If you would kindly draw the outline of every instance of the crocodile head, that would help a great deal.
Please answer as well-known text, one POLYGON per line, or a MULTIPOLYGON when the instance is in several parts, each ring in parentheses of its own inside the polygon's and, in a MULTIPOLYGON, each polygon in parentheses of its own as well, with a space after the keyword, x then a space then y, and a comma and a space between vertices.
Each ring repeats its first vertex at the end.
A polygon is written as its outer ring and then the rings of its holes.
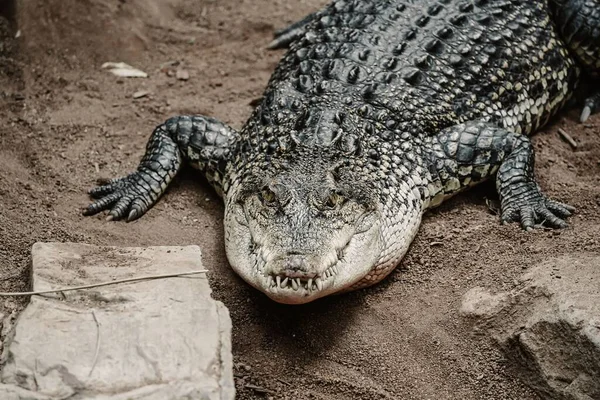
POLYGON ((296 155, 293 161, 266 159, 247 163, 245 171, 238 171, 226 195, 225 226, 226 252, 233 269, 245 280, 277 302, 292 304, 306 303, 324 296, 345 291, 366 276, 376 263, 381 254, 381 213, 378 198, 372 182, 356 177, 350 165, 339 164, 319 153, 301 157, 296 155))

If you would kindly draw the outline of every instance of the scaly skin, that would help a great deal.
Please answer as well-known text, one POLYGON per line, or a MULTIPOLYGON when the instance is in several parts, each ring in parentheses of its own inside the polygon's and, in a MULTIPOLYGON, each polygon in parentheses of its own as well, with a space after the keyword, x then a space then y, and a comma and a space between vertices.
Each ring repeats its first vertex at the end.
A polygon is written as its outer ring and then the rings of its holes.
MULTIPOLYGON (((203 171, 224 199, 226 252, 233 269, 252 285, 280 303, 306 303, 323 296, 368 286, 383 279, 401 260, 417 232, 423 213, 460 191, 489 178, 495 177, 502 205, 502 222, 518 221, 526 230, 540 224, 562 229, 573 208, 544 197, 534 177, 534 152, 527 135, 540 127, 567 102, 584 73, 592 77, 599 69, 600 6, 595 1, 573 0, 534 1, 524 0, 424 1, 339 0, 279 33, 270 47, 291 47, 272 75, 262 101, 239 133, 218 121, 205 117, 176 116, 155 129, 137 172, 90 191, 98 200, 83 212, 90 215, 110 208, 109 218, 133 220, 144 214, 157 200, 185 160, 203 171)), ((597 108, 592 95, 582 116, 597 108)))

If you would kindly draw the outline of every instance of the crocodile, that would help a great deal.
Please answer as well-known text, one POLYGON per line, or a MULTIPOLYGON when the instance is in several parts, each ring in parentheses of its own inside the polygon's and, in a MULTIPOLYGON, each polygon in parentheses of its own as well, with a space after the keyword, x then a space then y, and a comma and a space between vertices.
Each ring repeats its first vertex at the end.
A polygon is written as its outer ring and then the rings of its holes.
POLYGON ((147 212, 163 193, 185 162, 199 169, 223 199, 226 252, 230 265, 244 280, 277 302, 292 304, 308 303, 324 296, 366 287, 380 281, 399 264, 417 233, 424 213, 460 191, 493 177, 500 199, 500 223, 518 222, 527 231, 539 226, 563 228, 575 208, 546 197, 534 177, 534 150, 528 136, 546 123, 589 81, 580 119, 585 120, 600 107, 600 91, 593 90, 600 71, 600 3, 596 0, 337 0, 276 34, 270 48, 288 48, 269 81, 262 98, 240 131, 206 115, 174 116, 154 129, 137 170, 129 175, 100 183, 88 193, 95 199, 82 213, 89 216, 109 209, 107 220, 135 220, 147 212))

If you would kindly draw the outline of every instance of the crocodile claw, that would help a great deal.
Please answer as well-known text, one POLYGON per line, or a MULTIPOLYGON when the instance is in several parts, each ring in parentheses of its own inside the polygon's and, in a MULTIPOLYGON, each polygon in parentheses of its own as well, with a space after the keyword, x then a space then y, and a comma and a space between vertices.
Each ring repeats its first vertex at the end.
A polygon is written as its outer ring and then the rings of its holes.
POLYGON ((125 177, 114 179, 106 182, 102 185, 92 189, 89 191, 90 197, 97 199, 83 210, 83 215, 94 215, 102 211, 110 209, 109 213, 106 219, 108 221, 125 219, 128 223, 142 216, 157 200, 163 190, 156 180, 153 180, 149 173, 139 171, 125 177))
POLYGON ((592 111, 590 107, 589 106, 585 106, 582 111, 580 118, 580 122, 582 123, 586 122, 589 117, 592 113, 592 111))
POLYGON ((501 219, 503 224, 519 221, 524 230, 530 231, 537 226, 545 226, 553 228, 565 228, 569 225, 564 221, 576 210, 572 206, 549 199, 541 192, 538 185, 532 182, 523 184, 519 190, 514 190, 513 194, 502 199, 502 210, 501 219))
POLYGON ((591 115, 599 111, 600 111, 600 90, 593 95, 589 97, 585 100, 584 107, 580 116, 580 122, 582 123, 586 122, 591 115))

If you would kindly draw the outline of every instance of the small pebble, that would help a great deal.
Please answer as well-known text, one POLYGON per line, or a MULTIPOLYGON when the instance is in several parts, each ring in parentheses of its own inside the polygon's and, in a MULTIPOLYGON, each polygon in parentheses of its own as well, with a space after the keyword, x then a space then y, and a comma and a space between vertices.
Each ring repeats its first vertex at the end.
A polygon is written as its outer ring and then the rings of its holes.
POLYGON ((150 92, 145 90, 135 92, 132 96, 135 100, 136 99, 142 98, 147 96, 150 92))
POLYGON ((176 73, 176 78, 179 80, 186 81, 190 78, 189 73, 187 70, 179 69, 176 73))

